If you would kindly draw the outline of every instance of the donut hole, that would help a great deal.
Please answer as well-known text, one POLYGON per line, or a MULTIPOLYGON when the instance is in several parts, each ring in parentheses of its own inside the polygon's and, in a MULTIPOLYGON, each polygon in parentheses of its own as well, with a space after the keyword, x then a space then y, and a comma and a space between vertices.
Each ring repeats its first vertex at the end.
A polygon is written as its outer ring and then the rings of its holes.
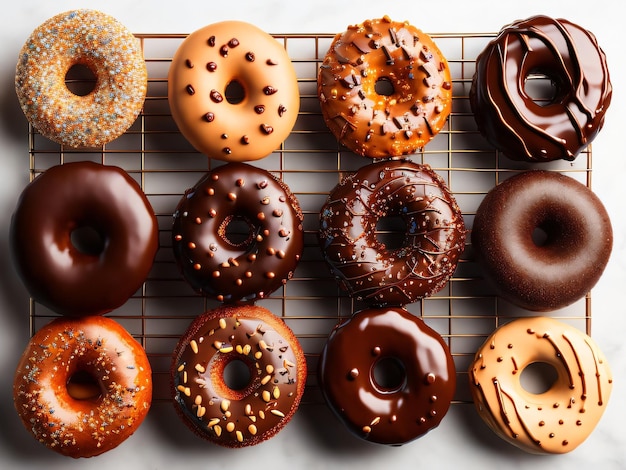
POLYGON ((531 236, 532 242, 535 247, 545 249, 544 253, 553 253, 557 255, 560 253, 567 252, 575 247, 579 241, 577 237, 572 234, 578 233, 574 224, 567 220, 560 220, 557 216, 556 218, 541 221, 532 228, 531 236))
POLYGON ((379 95, 386 96, 392 96, 395 92, 395 88, 392 81, 387 77, 380 77, 375 81, 374 88, 375 92, 379 95))
POLYGON ((255 235, 255 227, 249 219, 245 217, 237 215, 233 215, 225 218, 219 229, 219 233, 222 239, 233 247, 244 249, 251 243, 255 235))
POLYGON ((228 388, 234 391, 241 391, 246 389, 250 385, 252 377, 249 365, 245 362, 239 359, 235 359, 226 364, 222 372, 222 377, 225 384, 228 388))
POLYGON ((381 217, 377 221, 375 229, 376 240, 380 244, 382 249, 395 250, 402 248, 404 246, 406 238, 407 226, 403 217, 390 215, 381 217))
POLYGON ((95 401, 99 400, 103 393, 102 387, 99 381, 90 373, 84 370, 79 370, 70 376, 66 384, 67 393, 72 398, 76 400, 86 400, 95 401))
POLYGON ((70 240, 74 248, 82 254, 89 256, 97 256, 101 254, 105 251, 106 243, 106 238, 99 230, 92 226, 88 225, 78 226, 78 227, 71 231, 70 236, 70 240))
POLYGON ((557 82, 552 78, 550 76, 540 72, 532 72, 524 79, 524 91, 529 98, 536 104, 543 107, 551 104, 558 100, 558 91, 557 82))
POLYGON ((69 91, 78 96, 85 96, 90 94, 96 89, 97 77, 89 66, 79 63, 70 67, 66 73, 65 78, 65 84, 69 91))
POLYGON ((238 104, 242 102, 245 98, 246 94, 244 88, 240 82, 236 80, 233 80, 227 84, 224 94, 227 102, 231 104, 238 104))
POLYGON ((381 391, 387 393, 395 392, 400 390, 405 386, 407 377, 404 365, 398 358, 392 357, 384 357, 377 360, 372 369, 372 383, 381 391))
POLYGON ((551 389, 558 379, 558 373, 553 365, 545 362, 533 362, 525 367, 520 374, 520 385, 526 392, 538 395, 546 392, 551 389))

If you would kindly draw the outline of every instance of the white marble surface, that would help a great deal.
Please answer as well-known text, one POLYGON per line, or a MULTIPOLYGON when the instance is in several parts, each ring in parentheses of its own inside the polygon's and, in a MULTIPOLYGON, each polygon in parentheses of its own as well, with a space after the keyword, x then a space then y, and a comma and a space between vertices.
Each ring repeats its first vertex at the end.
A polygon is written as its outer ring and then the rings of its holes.
POLYGON ((553 469, 590 468, 616 469, 626 467, 626 433, 624 429, 626 390, 626 354, 623 337, 626 327, 626 314, 621 298, 626 280, 626 219, 623 214, 626 185, 623 181, 626 164, 622 142, 626 108, 623 21, 618 9, 622 0, 597 0, 593 2, 573 0, 527 0, 520 2, 449 0, 441 3, 442 11, 435 11, 437 2, 363 0, 355 3, 332 0, 242 0, 225 2, 140 0, 60 1, 25 0, 5 2, 3 26, 0 30, 0 253, 0 377, 0 468, 127 468, 152 469, 205 467, 210 468, 387 468, 431 467, 436 468, 514 468, 553 469), (263 445, 231 452, 196 440, 178 421, 168 405, 156 405, 139 431, 117 449, 90 461, 78 461, 62 458, 35 443, 18 422, 12 403, 11 384, 14 368, 28 338, 28 299, 13 270, 8 247, 8 222, 17 198, 28 178, 27 145, 24 135, 25 121, 14 98, 13 75, 17 52, 30 32, 45 19, 59 12, 78 7, 89 7, 108 12, 137 33, 190 32, 215 20, 236 19, 252 22, 270 33, 339 32, 349 24, 388 13, 393 19, 407 19, 427 32, 490 32, 513 20, 539 13, 567 18, 593 31, 607 54, 614 87, 613 101, 603 131, 594 143, 593 188, 606 205, 613 222, 615 236, 614 251, 604 275, 593 292, 593 336, 607 356, 615 376, 614 392, 605 415, 591 437, 572 453, 559 456, 538 456, 525 454, 497 439, 482 423, 470 405, 455 405, 438 429, 403 448, 386 448, 356 441, 345 432, 324 406, 305 406, 282 433, 263 445))

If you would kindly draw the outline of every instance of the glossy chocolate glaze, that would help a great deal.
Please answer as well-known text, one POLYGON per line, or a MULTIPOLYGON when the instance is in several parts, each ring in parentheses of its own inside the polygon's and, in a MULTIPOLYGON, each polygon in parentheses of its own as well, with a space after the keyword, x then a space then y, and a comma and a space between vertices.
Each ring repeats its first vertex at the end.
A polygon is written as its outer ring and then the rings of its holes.
POLYGON ((382 444, 401 445, 417 438, 439 425, 447 412, 455 391, 456 379, 454 363, 447 346, 439 334, 426 325, 421 319, 400 308, 374 308, 360 311, 336 327, 331 333, 321 355, 318 370, 318 378, 327 403, 349 430, 361 439, 382 444), (395 388, 386 388, 378 384, 374 376, 374 369, 379 361, 390 358, 397 360, 404 370, 404 380, 395 388))
POLYGON ((404 305, 439 291, 454 273, 465 244, 465 228, 461 212, 443 180, 427 166, 417 164, 407 160, 390 160, 370 164, 347 176, 332 190, 320 213, 319 243, 333 274, 343 288, 358 299, 374 305, 404 305), (407 229, 401 247, 389 249, 376 236, 376 226, 381 217, 399 216, 404 222, 407 229))
POLYGON ((303 247, 303 217, 298 201, 285 184, 267 171, 244 163, 233 162, 214 169, 201 178, 181 199, 174 215, 173 232, 173 248, 179 266, 185 278, 194 289, 204 295, 226 302, 264 298, 290 279, 300 259, 303 247), (228 234, 227 227, 234 219, 245 223, 249 230, 245 241, 235 241, 228 234))
POLYGON ((547 311, 564 307, 585 296, 597 282, 605 268, 612 250, 613 236, 609 216, 599 198, 587 187, 570 177, 554 172, 535 170, 516 175, 501 183, 489 192, 477 210, 472 229, 472 247, 477 260, 501 297, 523 308, 534 311, 547 311), (532 238, 536 230, 544 231, 547 240, 539 243, 532 238))
POLYGON ((544 16, 537 16, 505 26, 478 57, 470 95, 470 101, 479 130, 496 147, 512 159, 533 161, 572 160, 594 139, 602 127, 606 111, 611 101, 612 91, 605 55, 593 34, 583 28, 564 19, 554 19, 544 16), (555 96, 547 103, 537 103, 524 91, 525 81, 532 74, 543 74, 552 80, 556 88, 555 96))
POLYGON ((151 268, 159 245, 157 220, 150 204, 140 187, 125 171, 117 167, 88 162, 75 162, 52 167, 32 181, 21 194, 11 222, 11 246, 15 266, 27 289, 36 301, 59 313, 74 316, 101 314, 119 307, 140 288, 151 268), (72 231, 83 227, 94 229, 103 240, 102 252, 84 253, 72 243, 72 231))
POLYGON ((305 357, 295 336, 282 320, 262 307, 245 305, 241 306, 224 306, 205 313, 194 320, 179 342, 174 353, 172 369, 172 391, 174 403, 177 411, 187 425, 198 435, 217 444, 228 447, 243 447, 257 444, 273 436, 287 424, 298 407, 305 386, 307 370, 305 357), (242 361, 250 371, 250 381, 241 389, 231 389, 224 380, 224 368, 233 361, 242 361))
POLYGON ((413 153, 431 140, 444 126, 451 109, 452 95, 452 83, 447 61, 430 37, 407 22, 394 22, 388 16, 352 26, 334 38, 318 74, 318 93, 325 122, 337 139, 355 153, 372 158, 396 157, 413 153), (377 92, 381 80, 392 90, 377 92))

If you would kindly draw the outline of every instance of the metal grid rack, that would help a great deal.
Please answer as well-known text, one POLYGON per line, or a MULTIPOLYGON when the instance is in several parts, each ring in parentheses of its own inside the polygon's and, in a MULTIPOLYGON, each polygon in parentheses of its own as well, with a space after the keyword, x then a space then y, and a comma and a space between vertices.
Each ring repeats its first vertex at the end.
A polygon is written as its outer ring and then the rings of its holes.
MULTIPOLYGON (((122 167, 138 181, 150 200, 159 220, 161 246, 150 275, 140 290, 123 306, 109 315, 122 323, 146 348, 154 373, 154 398, 157 403, 169 400, 168 373, 171 353, 178 339, 195 316, 218 304, 200 297, 184 282, 177 269, 171 248, 172 213, 184 190, 191 186, 211 167, 218 164, 195 151, 181 135, 170 115, 167 99, 167 74, 172 56, 186 35, 139 34, 149 73, 149 86, 144 108, 137 121, 128 132, 103 148, 83 150, 66 149, 47 140, 30 127, 28 135, 31 180, 51 166, 78 160, 90 160, 122 167)), ((317 359, 331 329, 342 319, 363 307, 338 288, 324 263, 316 239, 319 210, 329 192, 344 174, 372 162, 342 149, 326 128, 321 116, 316 91, 317 70, 334 36, 327 34, 274 34, 287 50, 297 71, 301 97, 301 110, 293 131, 280 148, 264 159, 251 163, 268 170, 284 180, 297 196, 305 214, 305 250, 294 276, 283 288, 259 303, 283 318, 298 336, 308 360, 309 373, 303 404, 317 404, 323 401, 316 381, 317 359)), ((467 227, 471 229, 475 212, 484 195, 498 182, 515 173, 529 168, 528 164, 511 161, 490 147, 476 129, 468 98, 476 58, 493 34, 430 34, 448 59, 453 78, 453 108, 446 127, 420 152, 410 157, 416 162, 428 164, 445 179, 463 211, 467 227)), ((458 385, 454 403, 467 403, 471 400, 466 371, 475 351, 497 326, 511 318, 530 314, 497 298, 481 276, 480 269, 473 260, 470 240, 455 275, 444 289, 435 296, 407 306, 408 310, 417 315, 442 335, 449 345, 456 364, 458 385)), ((589 147, 574 161, 543 164, 542 168, 566 173, 587 185, 591 186, 591 151, 589 147)), ((589 295, 572 306, 550 314, 591 333, 591 300, 589 295)), ((31 299, 29 327, 31 334, 56 315, 31 299)))

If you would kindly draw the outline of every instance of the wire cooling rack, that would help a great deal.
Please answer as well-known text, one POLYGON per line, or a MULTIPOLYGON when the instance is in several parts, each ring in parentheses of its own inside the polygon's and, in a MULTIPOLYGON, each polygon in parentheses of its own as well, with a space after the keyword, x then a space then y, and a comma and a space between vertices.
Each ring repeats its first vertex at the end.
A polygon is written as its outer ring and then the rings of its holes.
MULTIPOLYGON (((210 167, 220 164, 196 152, 181 135, 171 117, 167 100, 167 74, 172 56, 186 35, 139 34, 149 73, 148 93, 144 108, 136 122, 128 132, 101 149, 69 150, 47 140, 30 127, 28 135, 31 180, 51 166, 79 160, 89 160, 122 167, 138 181, 151 202, 159 220, 160 246, 153 269, 143 286, 124 306, 109 314, 121 323, 146 348, 154 373, 154 401, 163 402, 169 399, 168 380, 171 354, 180 336, 196 315, 218 304, 200 297, 183 280, 176 266, 171 247, 172 214, 185 189, 192 186, 210 167)), ((292 279, 269 298, 257 302, 283 318, 299 338, 308 360, 309 374, 303 404, 318 404, 324 402, 316 382, 317 360, 329 333, 338 322, 363 307, 338 288, 324 263, 316 238, 319 211, 329 192, 345 174, 371 162, 342 149, 326 128, 320 112, 316 91, 317 70, 334 36, 325 34, 281 34, 274 36, 286 49, 296 69, 301 97, 301 110, 293 131, 280 148, 264 159, 251 163, 274 173, 287 183, 298 198, 304 213, 305 243, 304 253, 292 279)), ((529 168, 528 164, 514 162, 500 155, 477 132, 468 99, 476 58, 493 34, 430 34, 448 59, 453 79, 453 107, 447 125, 422 151, 410 157, 413 161, 428 164, 445 179, 462 209, 467 227, 471 229, 475 212, 485 194, 501 180, 529 168)), ((514 317, 532 314, 496 298, 473 259, 470 239, 454 276, 443 290, 434 296, 407 306, 409 311, 421 317, 447 341, 455 361, 458 383, 454 404, 471 402, 466 371, 476 350, 498 325, 514 317)), ((565 173, 591 187, 591 151, 590 147, 574 161, 543 164, 542 168, 565 173)), ((591 297, 587 297, 567 308, 551 314, 591 334, 591 297)), ((31 299, 29 328, 32 334, 56 315, 31 299)))

